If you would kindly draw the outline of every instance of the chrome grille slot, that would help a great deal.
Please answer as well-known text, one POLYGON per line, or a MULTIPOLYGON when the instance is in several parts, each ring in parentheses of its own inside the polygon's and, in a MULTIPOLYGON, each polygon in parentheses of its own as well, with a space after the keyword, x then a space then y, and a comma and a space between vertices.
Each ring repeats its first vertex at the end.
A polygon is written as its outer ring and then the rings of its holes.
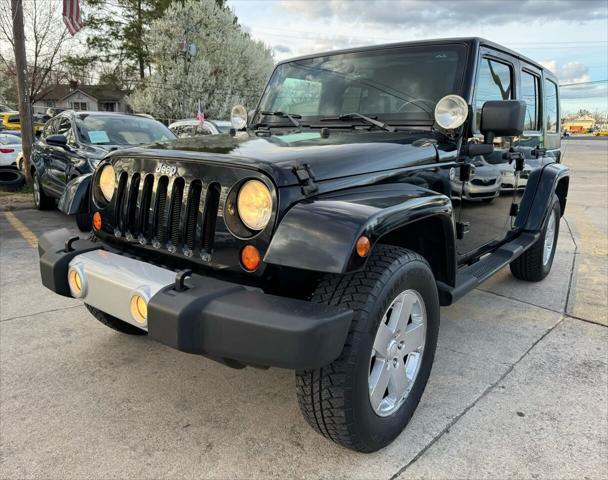
POLYGON ((177 178, 173 183, 170 196, 171 199, 170 204, 169 218, 168 225, 169 229, 168 236, 173 246, 181 245, 181 233, 180 229, 182 205, 184 189, 184 185, 185 183, 183 178, 177 178))
POLYGON ((138 223, 136 220, 138 193, 139 194, 140 177, 139 173, 135 173, 131 178, 126 205, 126 216, 127 220, 123 231, 126 230, 136 236, 138 232, 138 223))
POLYGON ((125 199, 125 195, 128 176, 126 172, 124 172, 120 175, 119 179, 116 198, 115 211, 115 223, 120 231, 123 231, 124 223, 123 219, 123 215, 125 199))
POLYGON ((190 251, 194 250, 196 245, 196 239, 197 227, 199 216, 199 208, 201 199, 202 187, 202 182, 199 180, 195 180, 190 185, 189 189, 187 209, 186 214, 185 231, 184 240, 187 247, 190 251))
POLYGON ((205 200, 203 218, 202 241, 202 249, 206 252, 211 252, 215 236, 215 228, 218 212, 221 189, 220 185, 216 183, 213 183, 208 186, 205 200))
POLYGON ((162 245, 166 243, 167 235, 167 199, 168 177, 164 176, 159 179, 157 190, 155 209, 154 214, 154 235, 157 241, 162 245))
POLYGON ((144 239, 152 234, 149 227, 150 219, 150 211, 154 180, 154 175, 148 174, 144 179, 139 208, 139 229, 144 239))

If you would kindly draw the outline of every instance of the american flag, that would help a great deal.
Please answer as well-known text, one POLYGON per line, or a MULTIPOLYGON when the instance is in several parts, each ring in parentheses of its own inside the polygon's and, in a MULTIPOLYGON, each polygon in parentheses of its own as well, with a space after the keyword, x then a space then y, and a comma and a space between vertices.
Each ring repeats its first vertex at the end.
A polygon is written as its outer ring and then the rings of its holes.
POLYGON ((199 123, 203 124, 205 120, 205 118, 202 105, 200 99, 198 102, 198 109, 196 117, 199 122, 199 123))
POLYGON ((68 30, 72 36, 76 34, 83 26, 82 20, 80 15, 79 0, 63 0, 63 20, 68 30))

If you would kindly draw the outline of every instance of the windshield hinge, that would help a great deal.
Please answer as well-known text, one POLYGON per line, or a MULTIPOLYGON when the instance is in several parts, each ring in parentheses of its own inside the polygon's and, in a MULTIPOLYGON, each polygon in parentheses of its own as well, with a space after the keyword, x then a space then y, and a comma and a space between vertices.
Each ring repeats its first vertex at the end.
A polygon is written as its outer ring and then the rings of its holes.
POLYGON ((310 195, 318 190, 318 188, 314 181, 313 173, 308 164, 297 164, 293 167, 293 171, 298 180, 304 195, 310 195))

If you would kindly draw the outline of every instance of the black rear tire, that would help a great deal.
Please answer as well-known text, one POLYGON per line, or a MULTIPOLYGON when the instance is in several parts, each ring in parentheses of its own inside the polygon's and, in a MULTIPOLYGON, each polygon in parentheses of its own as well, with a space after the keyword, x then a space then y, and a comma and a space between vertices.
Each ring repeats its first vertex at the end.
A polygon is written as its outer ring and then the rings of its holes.
POLYGON ((347 448, 362 452, 372 452, 380 449, 392 442, 403 430, 410 420, 420 400, 430 373, 435 353, 439 324, 439 300, 434 276, 427 262, 417 253, 399 247, 379 245, 374 250, 363 271, 346 275, 327 275, 321 279, 312 298, 313 302, 344 306, 354 311, 354 317, 342 352, 336 360, 322 368, 296 372, 298 402, 304 418, 315 430, 327 438, 347 448), (384 315, 395 299, 403 290, 415 290, 423 299, 427 316, 426 335, 419 371, 405 400, 396 411, 387 416, 379 416, 372 407, 368 391, 368 378, 370 374, 370 358, 377 330, 384 315))
POLYGON ((125 334, 134 335, 147 335, 147 332, 119 319, 97 309, 87 304, 84 305, 94 317, 103 324, 114 330, 125 334))
POLYGON ((34 190, 33 196, 35 205, 38 210, 52 210, 55 206, 55 200, 44 192, 38 173, 35 170, 32 175, 34 184, 33 186, 34 190))
POLYGON ((0 167, 0 189, 7 191, 15 191, 19 190, 23 186, 25 182, 25 178, 23 174, 16 168, 12 166, 7 166, 3 167, 0 167))
POLYGON ((510 264, 510 270, 515 277, 521 280, 536 282, 543 280, 549 274, 554 259, 559 232, 559 223, 561 216, 561 209, 559 199, 555 194, 546 220, 539 238, 532 246, 510 264), (553 245, 551 253, 547 261, 544 261, 545 243, 548 233, 547 231, 552 215, 554 223, 553 240, 553 245))

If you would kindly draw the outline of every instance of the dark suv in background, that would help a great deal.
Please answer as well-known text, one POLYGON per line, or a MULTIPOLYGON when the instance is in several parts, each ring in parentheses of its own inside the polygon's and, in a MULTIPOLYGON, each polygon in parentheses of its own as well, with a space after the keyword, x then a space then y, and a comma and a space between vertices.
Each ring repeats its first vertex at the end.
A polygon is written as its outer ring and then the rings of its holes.
MULTIPOLYGON (((63 111, 47 122, 42 133, 32 147, 31 164, 33 183, 33 194, 36 207, 41 210, 52 208, 63 193, 69 181, 81 175, 92 173, 101 159, 111 151, 174 139, 175 135, 171 131, 158 121, 143 117, 119 113, 76 111, 63 111)), ((77 216, 78 227, 82 230, 90 230, 91 226, 89 215, 85 214, 77 216)))

